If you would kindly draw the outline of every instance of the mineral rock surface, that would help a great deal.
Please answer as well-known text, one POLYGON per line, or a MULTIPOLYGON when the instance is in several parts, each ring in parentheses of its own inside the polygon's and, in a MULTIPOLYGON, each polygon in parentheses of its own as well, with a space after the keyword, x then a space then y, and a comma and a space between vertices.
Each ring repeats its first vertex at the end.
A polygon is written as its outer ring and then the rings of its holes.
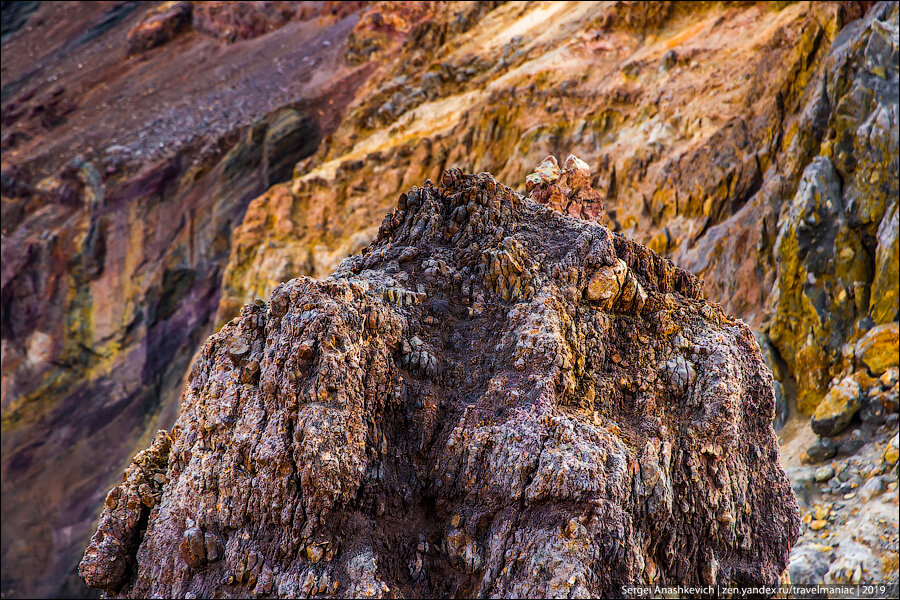
POLYGON ((8 3, 3 3, 2 176, 2 565, 0 592, 4 598, 76 596, 88 592, 74 571, 95 526, 106 492, 138 449, 145 447, 156 430, 171 427, 177 417, 178 400, 193 356, 213 329, 223 271, 228 260, 234 225, 243 221, 247 204, 273 184, 290 178, 295 162, 311 154, 338 121, 367 69, 343 66, 344 43, 355 25, 360 6, 352 3, 292 3, 293 13, 283 13, 284 3, 69 3, 40 3, 22 29, 6 37, 8 3), (312 18, 302 15, 303 8, 316 9, 312 18))
POLYGON ((835 383, 865 364, 875 376, 897 363, 898 261, 897 199, 900 194, 900 136, 898 3, 877 4, 863 19, 847 27, 829 52, 823 84, 818 93, 811 94, 800 130, 825 132, 817 154, 803 171, 795 194, 780 218, 773 250, 776 278, 772 290, 769 335, 797 382, 797 408, 811 415, 835 383), (877 358, 859 346, 869 346, 874 334, 877 358), (857 345, 855 366, 853 344, 857 345))
POLYGON ((269 302, 253 302, 207 341, 192 368, 176 426, 135 459, 122 484, 114 488, 79 570, 89 584, 121 597, 399 596, 593 597, 620 594, 623 583, 777 583, 801 525, 789 482, 778 463, 772 378, 750 329, 700 297, 700 281, 643 246, 594 223, 572 218, 499 185, 489 174, 466 175, 456 169, 445 171, 438 186, 413 187, 384 220, 373 243, 324 280, 301 277, 277 286, 269 302))
MULTIPOLYGON (((897 449, 884 444, 897 433, 898 206, 898 15, 896 2, 662 2, 384 2, 3 3, 2 184, 2 572, 0 592, 5 598, 79 595, 85 591, 76 570, 106 496, 135 452, 174 423, 184 379, 203 340, 257 298, 268 300, 277 285, 301 274, 325 278, 349 255, 369 244, 400 193, 452 167, 491 174, 527 193, 526 176, 549 154, 583 158, 604 209, 586 214, 703 278, 706 296, 752 327, 774 377, 783 464, 811 469, 847 463, 855 478, 812 483, 812 500, 846 504, 836 515, 852 514, 860 497, 844 500, 871 476, 888 477, 887 490, 862 508, 872 521, 872 557, 862 568, 862 582, 897 581, 897 449), (861 370, 859 396, 818 408, 840 383, 861 370), (831 436, 817 437, 808 425, 817 412, 831 436), (878 524, 871 504, 881 502, 890 525, 878 524), (806 455, 823 464, 800 465, 806 455), (813 191, 829 195, 818 205, 813 191)), ((812 544, 835 544, 832 562, 842 562, 859 530, 853 517, 804 534, 812 544)), ((603 282, 622 273, 615 264, 589 287, 588 297, 605 306, 603 282)), ((421 302, 420 291, 387 291, 392 302, 421 302)), ((490 279, 504 294, 516 293, 502 272, 490 279)), ((806 474, 794 482, 806 491, 806 474)))

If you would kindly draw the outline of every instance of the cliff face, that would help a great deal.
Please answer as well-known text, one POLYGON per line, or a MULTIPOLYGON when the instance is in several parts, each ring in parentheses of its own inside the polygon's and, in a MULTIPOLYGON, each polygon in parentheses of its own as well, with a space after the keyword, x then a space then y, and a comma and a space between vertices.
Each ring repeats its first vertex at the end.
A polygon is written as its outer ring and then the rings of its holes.
MULTIPOLYGON (((872 327, 889 328, 898 320, 898 241, 897 200, 900 195, 900 109, 898 105, 898 13, 896 4, 877 7, 867 18, 845 29, 829 54, 821 87, 810 101, 801 129, 825 132, 817 156, 805 166, 793 200, 782 209, 773 251, 776 263, 769 336, 797 380, 799 410, 812 414, 833 383, 832 378, 839 378, 864 365, 854 346, 872 327)), ((878 376, 889 366, 896 365, 897 337, 893 337, 893 359, 869 368, 878 376)), ((889 354, 889 346, 881 351, 889 354)))
MULTIPOLYGON (((87 583, 125 597, 170 596, 437 596, 594 597, 619 594, 624 583, 778 583, 799 530, 799 514, 778 459, 771 375, 747 326, 699 298, 700 282, 646 248, 601 226, 571 218, 503 187, 487 174, 472 176, 450 169, 437 187, 412 188, 384 220, 373 243, 323 281, 300 277, 277 287, 270 301, 251 304, 206 342, 188 380, 178 422, 129 466, 124 483, 110 491, 102 519, 80 567, 87 583)), ((556 191, 584 203, 571 185, 588 172, 575 166, 559 180, 547 179, 535 191, 556 191)))
POLYGON ((233 227, 241 222, 248 202, 276 182, 289 179, 294 163, 314 151, 322 137, 335 127, 343 109, 369 68, 344 66, 342 47, 357 23, 360 5, 315 3, 287 14, 258 14, 279 4, 203 3, 190 26, 190 3, 169 3, 151 10, 139 3, 44 3, 33 12, 23 29, 3 36, 2 351, 3 595, 44 596, 60 593, 65 581, 83 551, 105 493, 138 448, 145 446, 154 430, 174 423, 184 375, 196 350, 212 329, 223 271, 229 255, 233 227), (210 32, 236 27, 241 43, 228 44, 210 32))
MULTIPOLYGON (((154 431, 173 424, 186 373, 203 339, 257 299, 268 300, 278 285, 299 275, 326 278, 347 255, 368 245, 399 195, 450 168, 487 172, 557 209, 603 224, 704 278, 703 294, 752 327, 774 379, 783 456, 805 515, 830 524, 823 530, 804 525, 804 548, 824 547, 855 531, 858 521, 817 517, 822 506, 884 477, 886 508, 895 512, 897 381, 898 32, 896 3, 393 2, 318 2, 8 3, 3 6, 2 327, 2 589, 5 597, 85 592, 77 576, 69 577, 89 537, 105 494, 136 449, 148 446, 154 431), (526 176, 547 154, 585 159, 591 191, 579 204, 555 194, 549 165, 527 184, 526 176), (825 480, 800 459, 834 471, 825 480)), ((897 551, 874 540, 863 578, 896 561, 897 551)), ((817 560, 801 577, 820 582, 831 564, 817 560)), ((166 462, 161 447, 142 459, 151 471, 166 462)), ((856 572, 853 557, 838 570, 856 572)))
POLYGON ((896 12, 889 3, 874 7, 866 19, 837 35, 846 22, 861 15, 864 6, 849 4, 734 5, 728 4, 559 3, 522 5, 511 3, 493 9, 472 28, 457 34, 454 26, 471 18, 438 14, 414 32, 391 60, 385 60, 356 96, 339 127, 315 155, 298 164, 293 182, 274 187, 251 204, 236 237, 224 278, 219 320, 222 324, 249 300, 267 297, 278 283, 299 272, 324 277, 348 252, 358 250, 374 235, 377 218, 405 188, 451 167, 494 173, 500 181, 519 182, 546 154, 578 153, 593 170, 592 183, 607 205, 611 227, 644 242, 707 281, 707 296, 758 329, 786 363, 784 385, 796 386, 798 410, 811 416, 833 382, 854 370, 852 346, 872 326, 897 321, 897 238, 891 210, 898 192, 896 12), (826 207, 805 206, 813 177, 825 178, 826 207))
POLYGON ((255 297, 266 297, 279 282, 299 271, 325 277, 349 251, 357 250, 374 237, 378 215, 390 208, 397 194, 449 167, 492 172, 499 180, 524 187, 525 175, 547 155, 577 154, 593 168, 593 186, 605 198, 613 227, 708 272, 712 297, 758 324, 763 320, 762 305, 774 279, 771 258, 757 269, 742 265, 744 261, 761 262, 773 243, 782 196, 790 198, 805 164, 817 151, 821 132, 801 130, 798 123, 809 98, 821 83, 826 55, 843 23, 860 13, 836 4, 738 5, 711 3, 556 3, 507 3, 482 16, 477 26, 456 32, 474 17, 440 13, 416 30, 390 60, 385 59, 354 99, 339 127, 314 156, 298 165, 293 183, 275 188, 251 204, 245 223, 237 229, 234 249, 224 283, 222 322, 255 297), (748 205, 766 205, 740 248, 704 263, 690 253, 716 227, 748 205), (762 233, 769 248, 765 253, 755 250, 762 233), (761 233, 759 223, 767 219, 769 228, 761 233), (757 275, 767 277, 767 285, 759 286, 757 275))

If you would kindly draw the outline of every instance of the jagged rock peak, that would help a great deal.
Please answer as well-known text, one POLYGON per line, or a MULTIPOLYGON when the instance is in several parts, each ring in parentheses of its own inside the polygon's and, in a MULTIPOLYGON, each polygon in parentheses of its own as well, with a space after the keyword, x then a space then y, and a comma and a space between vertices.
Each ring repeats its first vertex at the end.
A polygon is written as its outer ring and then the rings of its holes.
POLYGON ((594 190, 591 184, 591 173, 588 164, 571 153, 567 158, 561 170, 555 156, 549 156, 540 163, 533 173, 526 177, 526 187, 532 199, 560 211, 585 220, 600 222, 605 220, 603 199, 600 193, 594 190))
POLYGON ((618 595, 626 583, 778 583, 799 530, 798 509, 777 457, 772 379, 750 330, 700 297, 698 280, 634 241, 516 194, 485 173, 471 175, 449 169, 438 183, 412 188, 384 220, 374 242, 323 281, 302 277, 277 286, 269 303, 252 303, 207 341, 189 376, 178 422, 168 436, 161 434, 112 493, 80 570, 87 583, 123 597, 325 597, 590 597, 618 595))

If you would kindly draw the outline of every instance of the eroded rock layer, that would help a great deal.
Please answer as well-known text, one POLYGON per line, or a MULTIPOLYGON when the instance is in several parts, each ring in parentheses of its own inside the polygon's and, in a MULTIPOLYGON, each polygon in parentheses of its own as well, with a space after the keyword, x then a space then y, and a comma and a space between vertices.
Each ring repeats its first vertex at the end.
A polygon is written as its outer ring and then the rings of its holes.
MULTIPOLYGON (((489 172, 548 206, 608 226, 704 278, 704 294, 753 327, 772 373, 786 466, 810 460, 809 473, 792 477, 798 490, 813 484, 807 517, 820 500, 847 505, 834 514, 853 513, 864 494, 846 500, 876 472, 885 478, 888 521, 872 529, 873 557, 860 562, 843 536, 859 538, 855 521, 806 528, 804 536, 835 547, 835 572, 861 573, 862 583, 897 579, 897 451, 897 367, 898 19, 896 2, 380 2, 3 3, 2 169, 2 596, 77 595, 85 591, 74 569, 94 528, 107 488, 157 429, 172 426, 188 366, 205 337, 258 297, 268 301, 277 285, 300 274, 324 278, 376 236, 381 218, 401 192, 452 167, 489 172), (589 189, 561 159, 574 151, 591 171, 589 189), (850 474, 858 454, 878 457, 871 470, 850 474), (560 158, 531 177, 525 175, 549 153, 560 158), (838 474, 820 481, 811 477, 820 462, 838 474)), ((515 288, 501 271, 490 279, 500 294, 534 293, 527 277, 515 288)), ((589 294, 605 304, 598 279, 589 294)))
POLYGON ((2 573, 0 591, 4 597, 78 596, 88 591, 73 572, 94 529, 104 494, 138 448, 144 447, 157 429, 173 425, 184 378, 194 354, 211 331, 235 225, 242 221, 247 204, 273 184, 290 178, 295 162, 311 154, 336 123, 371 66, 345 67, 343 57, 346 40, 357 28, 362 3, 298 2, 45 3, 35 6, 24 24, 25 5, 3 3, 2 102, 2 573), (22 27, 8 35, 7 22, 22 27))
POLYGON ((88 583, 124 597, 464 596, 593 597, 618 593, 624 583, 777 583, 801 525, 792 492, 778 461, 772 380, 750 329, 700 298, 699 281, 648 249, 603 227, 556 212, 497 183, 489 174, 469 175, 449 169, 436 187, 429 182, 402 195, 366 251, 346 259, 328 279, 297 278, 276 287, 269 303, 253 302, 207 341, 192 368, 177 424, 136 458, 123 483, 113 489, 80 569, 88 583))

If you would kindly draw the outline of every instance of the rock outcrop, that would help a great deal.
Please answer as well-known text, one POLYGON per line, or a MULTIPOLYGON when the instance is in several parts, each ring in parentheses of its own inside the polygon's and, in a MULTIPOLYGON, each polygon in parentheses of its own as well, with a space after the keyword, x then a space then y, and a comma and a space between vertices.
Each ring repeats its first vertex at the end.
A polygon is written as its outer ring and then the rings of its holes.
POLYGON ((470 175, 448 169, 438 184, 411 188, 384 219, 374 242, 322 281, 302 276, 277 286, 269 302, 253 302, 207 341, 190 372, 177 425, 136 458, 123 483, 110 491, 99 527, 79 568, 87 583, 123 597, 465 596, 594 597, 620 594, 623 583, 778 583, 801 525, 789 482, 781 469, 774 431, 772 378, 750 329, 700 297, 700 281, 647 248, 594 223, 572 218, 503 187, 488 174, 470 175))
MULTIPOLYGON (((370 244, 399 194, 455 166, 471 172, 487 171, 546 206, 607 226, 703 278, 705 296, 751 326, 773 376, 784 464, 801 469, 793 480, 805 512, 825 503, 845 504, 834 515, 851 514, 857 501, 840 498, 883 476, 887 491, 873 498, 896 512, 896 452, 888 442, 897 432, 898 167, 897 158, 897 9, 891 2, 305 2, 3 3, 2 176, 2 596, 76 596, 86 591, 75 570, 109 488, 137 450, 174 423, 185 374, 202 341, 256 299, 268 300, 278 285, 300 275, 327 278, 346 256, 370 244), (592 187, 578 183, 582 166, 559 179, 552 164, 527 177, 545 155, 583 157, 592 187), (811 473, 832 465, 840 473, 818 483, 811 473)), ((521 262, 516 248, 505 248, 494 257, 502 270, 488 281, 500 298, 534 294, 534 281, 509 270, 521 262)), ((851 518, 818 530, 803 526, 804 541, 835 545, 834 562, 841 562, 857 521, 851 518)), ((587 287, 590 300, 608 311, 631 310, 644 300, 604 296, 606 282, 627 274, 618 263, 587 287)), ((872 545, 871 563, 897 564, 897 552, 872 545)), ((393 291, 392 302, 415 302, 416 296, 393 291)), ((862 582, 881 580, 864 564, 862 582)), ((896 541, 896 518, 884 536, 896 541)))
POLYGON ((866 18, 846 28, 830 52, 821 88, 812 97, 802 131, 825 131, 817 156, 805 167, 796 192, 780 218, 773 253, 776 274, 768 335, 797 380, 797 406, 800 411, 811 415, 832 385, 861 366, 854 346, 873 328, 893 327, 894 335, 879 344, 889 363, 870 370, 876 377, 897 360, 898 260, 897 200, 900 195, 900 133, 898 7, 895 2, 876 6, 866 18))

